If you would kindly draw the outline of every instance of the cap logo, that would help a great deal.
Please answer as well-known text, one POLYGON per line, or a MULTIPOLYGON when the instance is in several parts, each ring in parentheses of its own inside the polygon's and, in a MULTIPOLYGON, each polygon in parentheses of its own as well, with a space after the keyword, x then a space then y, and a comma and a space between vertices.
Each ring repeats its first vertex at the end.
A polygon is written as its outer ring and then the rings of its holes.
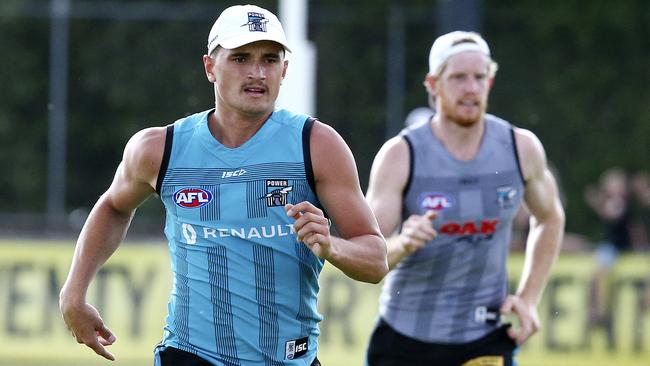
POLYGON ((267 32, 267 28, 266 24, 268 21, 262 13, 252 12, 248 12, 248 22, 242 25, 243 26, 248 25, 248 30, 251 32, 267 32))

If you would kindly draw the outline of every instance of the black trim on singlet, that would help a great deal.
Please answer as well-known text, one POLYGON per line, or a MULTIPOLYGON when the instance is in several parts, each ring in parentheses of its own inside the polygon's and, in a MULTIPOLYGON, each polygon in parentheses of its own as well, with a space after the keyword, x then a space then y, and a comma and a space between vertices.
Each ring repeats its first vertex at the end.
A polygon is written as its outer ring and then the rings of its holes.
MULTIPOLYGON (((318 198, 316 191, 315 179, 313 169, 310 146, 311 135, 311 131, 316 120, 316 119, 312 117, 308 117, 303 126, 302 135, 303 157, 305 169, 306 178, 309 186, 314 193, 316 197, 316 203, 318 207, 322 209, 323 207, 318 198)), ((329 217, 326 211, 323 215, 327 218, 329 217)))
POLYGON ((413 179, 414 163, 415 154, 414 153, 413 143, 412 143, 407 135, 403 135, 403 137, 407 144, 409 151, 409 167, 408 178, 402 193, 402 197, 405 198, 409 190, 413 179))
POLYGON ((173 138, 174 125, 171 124, 166 127, 166 136, 163 155, 160 168, 157 179, 156 184, 156 191, 159 196, 161 196, 161 189, 162 185, 168 166, 172 148, 173 138))
POLYGON ((517 148, 514 129, 511 125, 510 129, 513 148, 514 153, 519 175, 524 185, 528 184, 524 178, 519 155, 517 148))
POLYGON ((302 140, 303 152, 305 168, 306 177, 309 185, 313 192, 316 193, 315 181, 311 157, 310 145, 310 141, 311 131, 313 126, 316 119, 312 117, 308 117, 304 124, 302 132, 302 140))

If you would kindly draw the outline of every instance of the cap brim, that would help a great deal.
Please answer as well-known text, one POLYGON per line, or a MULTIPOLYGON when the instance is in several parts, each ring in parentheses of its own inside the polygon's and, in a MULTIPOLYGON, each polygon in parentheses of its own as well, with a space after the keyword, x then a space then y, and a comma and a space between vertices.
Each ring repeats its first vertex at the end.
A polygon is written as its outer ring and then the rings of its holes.
POLYGON ((290 48, 286 45, 286 41, 282 40, 277 37, 270 37, 265 33, 257 32, 259 33, 251 33, 230 38, 219 42, 218 45, 226 49, 232 49, 240 47, 254 42, 263 41, 270 41, 275 42, 282 46, 286 51, 291 52, 290 48))

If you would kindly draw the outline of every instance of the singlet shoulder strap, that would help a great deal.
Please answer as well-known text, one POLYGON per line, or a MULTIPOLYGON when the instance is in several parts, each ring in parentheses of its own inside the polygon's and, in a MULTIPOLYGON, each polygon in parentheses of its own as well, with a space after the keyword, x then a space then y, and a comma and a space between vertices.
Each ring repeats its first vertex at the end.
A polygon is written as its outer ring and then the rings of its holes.
POLYGON ((161 189, 164 178, 166 174, 169 163, 172 148, 174 132, 174 124, 171 124, 166 127, 166 136, 165 140, 164 151, 158 175, 156 185, 156 193, 161 197, 161 189))
POLYGON ((413 143, 408 135, 404 134, 403 137, 408 147, 409 155, 409 166, 408 177, 402 193, 402 197, 406 197, 411 185, 413 179, 414 163, 415 156, 414 151, 413 143))
POLYGON ((314 176, 312 163, 311 159, 310 144, 310 137, 313 126, 316 119, 312 117, 308 117, 303 127, 302 134, 302 141, 304 160, 306 177, 309 185, 313 192, 316 192, 315 184, 315 180, 314 176))
MULTIPOLYGON (((322 209, 323 207, 318 198, 316 194, 316 189, 315 180, 312 161, 311 157, 310 142, 311 131, 316 120, 316 119, 312 117, 308 117, 304 124, 302 132, 303 160, 304 160, 305 172, 306 178, 309 186, 316 196, 316 203, 318 207, 322 209)), ((328 213, 323 210, 326 218, 329 218, 328 213)))
POLYGON ((521 163, 516 143, 514 128, 513 126, 510 126, 510 132, 511 136, 514 155, 516 162, 520 178, 525 186, 526 181, 524 178, 523 172, 521 167, 521 163))

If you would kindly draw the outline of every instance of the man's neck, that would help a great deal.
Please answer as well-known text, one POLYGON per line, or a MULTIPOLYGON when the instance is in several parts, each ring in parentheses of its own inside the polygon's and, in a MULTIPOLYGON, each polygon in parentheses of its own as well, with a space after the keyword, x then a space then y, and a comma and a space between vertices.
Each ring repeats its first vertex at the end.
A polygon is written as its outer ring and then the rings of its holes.
POLYGON ((432 129, 434 134, 442 143, 444 147, 448 150, 451 155, 460 160, 467 161, 473 160, 480 149, 481 143, 485 128, 484 115, 475 123, 471 125, 462 125, 437 113, 432 120, 432 129))
POLYGON ((241 146, 251 138, 263 125, 272 113, 272 111, 264 114, 245 114, 232 111, 226 111, 217 107, 214 112, 209 115, 208 120, 209 129, 214 138, 218 140, 223 145, 229 148, 235 148, 241 146))

